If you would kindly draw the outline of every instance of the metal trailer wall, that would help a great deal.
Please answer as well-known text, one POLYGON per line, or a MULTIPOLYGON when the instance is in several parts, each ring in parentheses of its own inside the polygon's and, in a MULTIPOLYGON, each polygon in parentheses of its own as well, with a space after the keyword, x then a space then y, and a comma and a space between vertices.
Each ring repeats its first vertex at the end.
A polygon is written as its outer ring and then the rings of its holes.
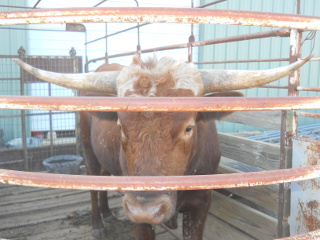
MULTIPOLYGON (((200 65, 201 68, 230 69, 267 69, 282 66, 287 64, 290 51, 290 39, 287 37, 273 37, 269 38, 257 39, 251 40, 217 44, 200 47, 199 52, 199 62, 214 61, 231 61, 231 63, 221 63, 200 65), (286 61, 272 61, 267 59, 286 59, 286 61), (244 61, 241 63, 236 63, 240 60, 244 61), (257 60, 252 62, 247 62, 251 60, 257 60)), ((236 0, 229 0, 207 7, 213 9, 223 9, 253 11, 296 14, 296 0, 244 0, 240 1, 236 0)), ((218 39, 227 37, 271 30, 275 30, 278 28, 265 27, 222 25, 212 25, 206 24, 200 26, 200 40, 216 38, 218 39)), ((312 62, 306 67, 301 69, 301 86, 319 86, 319 72, 314 70, 320 68, 320 62, 312 62)), ((243 91, 245 95, 250 97, 259 96, 267 97, 288 96, 287 89, 265 88, 255 88, 243 91)), ((301 0, 301 15, 320 16, 320 2, 316 0, 301 0)), ((221 122, 218 126, 219 130, 225 132, 231 132, 252 130, 256 128, 234 123, 221 122)), ((307 41, 303 44, 302 56, 305 57, 312 51, 313 44, 320 41, 320 35, 316 34, 315 40, 307 41)), ((315 119, 301 117, 298 125, 303 125, 319 123, 319 120, 315 119)), ((304 91, 300 91, 300 96, 319 96, 320 92, 304 91)), ((286 86, 289 80, 285 78, 271 84, 277 86, 286 86)), ((315 44, 313 53, 317 55, 320 48, 319 44, 315 44)), ((202 0, 201 5, 211 1, 209 0, 202 0)), ((303 33, 303 39, 306 37, 309 32, 303 33)), ((311 111, 318 113, 320 111, 311 111)))

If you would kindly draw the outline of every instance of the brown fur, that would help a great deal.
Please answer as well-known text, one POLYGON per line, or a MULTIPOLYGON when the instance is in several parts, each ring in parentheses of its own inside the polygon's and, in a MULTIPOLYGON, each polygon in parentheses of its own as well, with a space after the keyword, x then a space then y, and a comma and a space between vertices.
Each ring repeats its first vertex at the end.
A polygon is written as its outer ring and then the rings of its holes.
MULTIPOLYGON (((163 176, 205 174, 214 174, 220 159, 219 143, 214 121, 221 118, 230 113, 181 113, 177 112, 147 113, 132 112, 106 113, 88 113, 81 113, 81 118, 84 152, 89 174, 94 175, 106 174, 104 175, 163 176)), ((136 239, 154 239, 155 233, 150 224, 155 224, 165 221, 170 228, 177 228, 176 218, 178 212, 183 212, 183 231, 184 239, 201 239, 205 221, 211 199, 209 189, 199 191, 161 192, 126 192, 124 198, 124 209, 129 218, 135 222, 134 226, 136 239)), ((136 57, 133 61, 132 65, 123 69, 118 78, 118 88, 119 96, 181 96, 200 96, 204 90, 199 76, 192 66, 167 59, 158 61, 154 58, 145 62, 136 57)), ((100 238, 106 235, 100 213, 105 218, 112 218, 106 199, 108 192, 100 192, 99 198, 97 192, 92 191, 92 232, 94 236, 100 238)), ((223 93, 222 96, 239 96, 239 93, 223 93)), ((100 69, 109 69, 107 65, 100 69)), ((83 96, 90 93, 82 93, 83 96)))

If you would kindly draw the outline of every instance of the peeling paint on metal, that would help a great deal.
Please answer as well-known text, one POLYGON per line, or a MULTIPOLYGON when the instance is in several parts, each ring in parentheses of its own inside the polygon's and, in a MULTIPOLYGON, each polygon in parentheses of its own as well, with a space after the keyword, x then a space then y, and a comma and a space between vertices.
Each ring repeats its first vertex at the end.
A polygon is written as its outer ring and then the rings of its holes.
POLYGON ((228 97, 224 98, 220 97, 214 98, 196 97, 192 98, 188 97, 181 98, 175 97, 162 98, 158 97, 149 98, 147 104, 144 98, 136 98, 92 97, 46 97, 24 96, 0 96, 0 109, 48 110, 81 111, 124 111, 131 112, 136 111, 143 112, 178 111, 183 112, 206 111, 251 111, 274 110, 285 110, 318 109, 320 104, 320 96, 310 97, 261 97, 257 98, 251 97, 236 98, 228 97))
POLYGON ((39 187, 72 189, 91 190, 111 190, 134 191, 168 191, 185 190, 212 189, 231 188, 257 186, 282 183, 297 181, 303 181, 307 179, 314 179, 320 177, 320 166, 317 165, 303 168, 295 169, 276 170, 265 172, 258 172, 235 174, 207 175, 183 176, 174 176, 166 177, 162 176, 150 177, 147 176, 143 177, 125 176, 117 177, 113 176, 109 177, 64 175, 57 174, 22 172, 17 171, 0 169, 0 181, 9 184, 29 186, 39 187))
POLYGON ((158 8, 142 7, 138 8, 132 7, 115 7, 113 8, 103 8, 51 9, 38 9, 15 11, 6 11, 0 12, 0 25, 33 24, 60 23, 102 22, 125 22, 154 23, 183 23, 206 24, 225 24, 236 25, 259 26, 272 27, 289 28, 305 30, 320 30, 320 18, 318 17, 289 14, 285 14, 261 12, 240 11, 234 10, 205 9, 189 8, 158 8))
MULTIPOLYGON (((304 181, 291 184, 291 215, 289 219, 290 227, 290 232, 294 235, 304 233, 309 231, 313 231, 320 228, 320 197, 319 193, 320 183, 320 179, 311 179, 313 180, 304 181)), ((318 141, 300 138, 296 139, 293 139, 293 167, 318 166, 320 159, 320 142, 318 141)))

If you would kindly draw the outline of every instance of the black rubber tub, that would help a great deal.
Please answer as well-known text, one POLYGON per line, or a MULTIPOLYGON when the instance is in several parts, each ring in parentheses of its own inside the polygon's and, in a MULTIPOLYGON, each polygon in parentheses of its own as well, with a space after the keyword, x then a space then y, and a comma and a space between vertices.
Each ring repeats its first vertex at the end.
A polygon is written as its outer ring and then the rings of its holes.
POLYGON ((71 174, 79 175, 80 165, 83 160, 84 159, 80 156, 74 155, 59 155, 44 159, 43 164, 46 168, 49 173, 71 174))

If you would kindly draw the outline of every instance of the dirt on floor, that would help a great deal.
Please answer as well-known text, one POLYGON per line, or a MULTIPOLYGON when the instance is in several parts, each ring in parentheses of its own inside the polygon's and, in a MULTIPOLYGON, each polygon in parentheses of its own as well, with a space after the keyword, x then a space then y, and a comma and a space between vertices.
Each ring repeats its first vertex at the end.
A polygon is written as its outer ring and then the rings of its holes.
MULTIPOLYGON (((90 195, 88 191, 56 189, 51 189, 17 186, 0 184, 0 240, 8 239, 13 240, 96 240, 91 234, 91 212, 90 195)), ((122 193, 116 192, 109 192, 109 205, 114 216, 116 217, 117 221, 110 223, 105 223, 105 227, 108 235, 104 240, 134 240, 133 223, 126 219, 122 207, 122 193)), ((155 228, 157 240, 175 240, 179 239, 162 225, 157 225, 155 228)))
MULTIPOLYGON (((118 221, 110 223, 105 223, 105 227, 109 236, 108 237, 104 239, 109 240, 109 239, 116 240, 134 240, 133 229, 133 223, 128 220, 118 220, 118 221)), ((71 213, 73 214, 68 215, 66 221, 69 226, 69 224, 76 228, 80 228, 82 226, 86 226, 91 227, 91 212, 88 210, 81 210, 71 213)), ((113 213, 117 218, 120 214, 120 208, 116 209, 113 209, 113 213)))

